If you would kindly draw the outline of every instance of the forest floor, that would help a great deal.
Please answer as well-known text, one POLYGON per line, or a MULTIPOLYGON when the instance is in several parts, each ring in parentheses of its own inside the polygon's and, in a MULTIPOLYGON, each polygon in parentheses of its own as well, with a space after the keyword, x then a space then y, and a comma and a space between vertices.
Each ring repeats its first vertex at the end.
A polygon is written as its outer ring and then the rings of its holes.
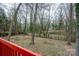
POLYGON ((68 42, 66 41, 58 40, 45 38, 35 37, 35 45, 30 45, 31 40, 31 36, 23 35, 15 35, 17 36, 12 36, 11 38, 11 42, 15 43, 23 47, 33 51, 34 52, 47 56, 74 56, 75 54, 75 43, 71 43, 73 44, 70 46, 66 44, 68 42))

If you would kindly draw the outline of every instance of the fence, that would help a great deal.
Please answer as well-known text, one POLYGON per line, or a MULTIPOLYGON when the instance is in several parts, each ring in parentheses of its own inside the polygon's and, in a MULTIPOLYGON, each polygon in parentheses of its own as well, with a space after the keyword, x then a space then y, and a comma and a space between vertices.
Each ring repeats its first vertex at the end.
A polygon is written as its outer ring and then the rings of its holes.
POLYGON ((4 39, 0 38, 0 56, 40 56, 40 54, 35 53, 29 50, 19 46, 15 44, 4 39))

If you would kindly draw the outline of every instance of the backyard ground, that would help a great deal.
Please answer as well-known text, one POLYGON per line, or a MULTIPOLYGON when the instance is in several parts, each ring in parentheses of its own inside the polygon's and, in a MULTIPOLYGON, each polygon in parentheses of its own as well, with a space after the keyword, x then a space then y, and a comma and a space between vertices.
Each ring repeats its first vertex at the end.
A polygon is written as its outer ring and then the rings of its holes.
POLYGON ((71 43, 73 44, 70 46, 66 44, 67 42, 68 41, 57 40, 53 39, 49 39, 45 38, 35 37, 35 45, 30 45, 31 40, 31 36, 23 35, 19 35, 15 36, 12 36, 11 38, 11 42, 15 43, 23 47, 33 51, 34 52, 36 52, 43 55, 48 56, 74 56, 75 54, 75 43, 71 43))

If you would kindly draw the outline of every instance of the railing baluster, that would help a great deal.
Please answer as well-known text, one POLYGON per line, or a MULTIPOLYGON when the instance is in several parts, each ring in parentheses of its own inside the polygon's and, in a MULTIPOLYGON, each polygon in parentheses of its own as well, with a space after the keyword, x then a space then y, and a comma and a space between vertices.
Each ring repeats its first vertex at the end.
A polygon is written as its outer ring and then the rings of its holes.
POLYGON ((13 57, 13 52, 14 52, 12 48, 12 55, 13 57))
POLYGON ((4 50, 3 44, 2 47, 2 55, 4 55, 4 53, 3 48, 4 50))
POLYGON ((8 50, 9 52, 8 48, 9 48, 7 45, 7 55, 9 56, 8 50))
MULTIPOLYGON (((1 53, 0 55, 1 57, 2 52, 1 48, 2 49, 1 47, 0 52, 1 53)), ((0 43, 0 48, 1 46, 1 41, 0 43)))
POLYGON ((22 54, 19 55, 22 56, 22 54))

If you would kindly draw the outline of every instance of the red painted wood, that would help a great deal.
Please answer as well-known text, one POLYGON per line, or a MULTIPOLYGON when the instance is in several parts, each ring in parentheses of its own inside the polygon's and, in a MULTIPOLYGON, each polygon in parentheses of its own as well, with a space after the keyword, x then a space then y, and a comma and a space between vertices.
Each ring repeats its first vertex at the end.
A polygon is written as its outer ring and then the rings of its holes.
POLYGON ((41 55, 33 52, 29 50, 15 44, 4 39, 0 38, 0 56, 41 56, 41 55))
MULTIPOLYGON (((0 56, 2 54, 2 50, 0 48, 0 56)), ((1 48, 1 44, 0 42, 0 46, 1 48)))

